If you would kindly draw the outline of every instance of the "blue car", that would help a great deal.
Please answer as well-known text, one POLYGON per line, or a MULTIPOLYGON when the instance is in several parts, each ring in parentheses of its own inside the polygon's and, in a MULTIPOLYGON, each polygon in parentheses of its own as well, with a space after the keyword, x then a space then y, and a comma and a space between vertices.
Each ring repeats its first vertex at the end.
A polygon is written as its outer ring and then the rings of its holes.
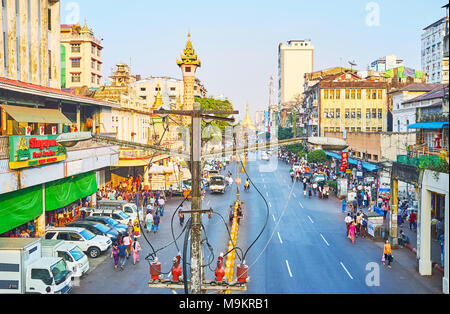
POLYGON ((100 235, 109 237, 113 242, 118 240, 119 232, 116 230, 102 223, 93 221, 85 220, 78 220, 65 225, 68 227, 77 227, 86 229, 91 232, 97 235, 100 235))
POLYGON ((128 229, 127 225, 123 224, 120 223, 112 218, 105 216, 87 216, 84 220, 98 222, 117 230, 118 232, 124 236, 128 234, 128 229))

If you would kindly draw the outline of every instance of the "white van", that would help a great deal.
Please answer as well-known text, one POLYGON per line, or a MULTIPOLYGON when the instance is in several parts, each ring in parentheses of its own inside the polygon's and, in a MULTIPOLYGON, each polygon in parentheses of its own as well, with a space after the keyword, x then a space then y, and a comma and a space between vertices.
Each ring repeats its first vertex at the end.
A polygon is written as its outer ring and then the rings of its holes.
POLYGON ((87 257, 81 249, 77 245, 71 244, 61 240, 50 240, 44 239, 42 242, 42 255, 52 257, 59 257, 63 258, 67 265, 67 268, 72 271, 72 277, 80 277, 88 272, 89 268, 89 262, 87 257))
POLYGON ((105 236, 96 235, 89 231, 83 228, 71 227, 57 227, 48 229, 45 233, 44 238, 48 240, 62 240, 70 244, 76 245, 91 258, 97 258, 103 253, 109 250, 112 245, 111 239, 105 236))
POLYGON ((118 210, 123 212, 127 215, 129 215, 133 222, 138 216, 139 214, 139 218, 143 219, 142 217, 143 213, 141 209, 138 213, 138 210, 137 205, 133 203, 130 203, 124 200, 111 200, 103 199, 98 201, 97 202, 97 208, 93 210, 95 211, 104 210, 118 210))
POLYGON ((133 221, 131 222, 133 222, 136 216, 130 216, 124 213, 123 211, 111 209, 93 209, 93 210, 89 212, 90 216, 96 216, 109 217, 117 221, 121 224, 123 224, 127 225, 130 219, 133 221))

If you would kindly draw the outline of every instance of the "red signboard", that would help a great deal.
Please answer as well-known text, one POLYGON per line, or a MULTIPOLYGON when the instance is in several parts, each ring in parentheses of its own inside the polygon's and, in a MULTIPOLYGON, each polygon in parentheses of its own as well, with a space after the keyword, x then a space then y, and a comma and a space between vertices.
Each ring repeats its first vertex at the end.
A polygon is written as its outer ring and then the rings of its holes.
POLYGON ((347 168, 348 164, 348 153, 346 152, 342 152, 341 156, 341 160, 342 160, 341 164, 343 167, 347 168))

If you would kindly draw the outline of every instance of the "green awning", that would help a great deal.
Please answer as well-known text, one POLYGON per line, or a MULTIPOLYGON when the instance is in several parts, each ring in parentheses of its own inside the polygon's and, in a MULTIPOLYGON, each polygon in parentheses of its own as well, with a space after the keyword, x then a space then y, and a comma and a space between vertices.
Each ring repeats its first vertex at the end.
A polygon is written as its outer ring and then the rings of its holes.
POLYGON ((20 106, 4 105, 0 105, 14 120, 18 122, 31 123, 37 123, 60 124, 73 124, 63 113, 56 109, 40 109, 20 106))

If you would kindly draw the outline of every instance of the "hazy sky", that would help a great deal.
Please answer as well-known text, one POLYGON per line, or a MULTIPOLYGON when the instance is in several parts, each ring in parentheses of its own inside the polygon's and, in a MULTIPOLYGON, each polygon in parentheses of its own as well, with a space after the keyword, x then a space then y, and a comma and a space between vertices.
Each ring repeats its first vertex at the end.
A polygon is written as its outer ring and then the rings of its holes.
POLYGON ((103 39, 103 74, 105 78, 109 76, 114 65, 121 62, 131 63, 131 72, 143 76, 169 76, 181 79, 181 72, 176 63, 186 43, 188 30, 191 32, 191 40, 203 66, 197 70, 197 77, 204 83, 209 95, 223 94, 233 102, 235 108, 245 114, 245 102, 249 103, 251 112, 267 107, 269 95, 269 80, 271 75, 278 76, 278 45, 292 39, 311 39, 315 48, 314 71, 334 66, 348 66, 347 61, 355 60, 358 69, 365 69, 370 62, 381 56, 394 54, 403 59, 406 66, 421 70, 420 49, 420 39, 422 29, 445 15, 445 10, 441 8, 446 2, 441 0, 386 0, 380 1, 346 0, 339 1, 281 0, 274 1, 258 0, 223 1, 211 0, 170 1, 136 0, 81 0, 75 1, 61 0, 61 24, 86 21, 97 37, 103 39))

